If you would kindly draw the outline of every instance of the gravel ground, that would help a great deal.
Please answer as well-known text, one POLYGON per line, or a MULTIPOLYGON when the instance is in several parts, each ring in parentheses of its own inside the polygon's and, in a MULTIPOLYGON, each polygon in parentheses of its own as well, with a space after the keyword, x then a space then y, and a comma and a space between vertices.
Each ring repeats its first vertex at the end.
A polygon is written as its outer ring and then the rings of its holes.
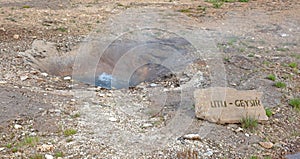
POLYGON ((299 111, 289 104, 292 99, 299 98, 300 86, 300 19, 297 15, 300 11, 300 3, 296 0, 259 0, 246 2, 218 3, 199 1, 101 1, 89 0, 48 1, 18 1, 8 0, 0 3, 0 78, 0 135, 0 158, 172 158, 283 158, 288 154, 300 153, 300 140, 299 111), (148 15, 151 19, 153 8, 160 11, 152 15, 169 14, 168 18, 159 25, 175 30, 198 30, 190 39, 200 40, 203 54, 195 61, 175 76, 169 76, 154 82, 145 82, 129 89, 108 90, 80 82, 71 78, 74 73, 71 66, 86 37, 101 36, 106 37, 117 36, 117 31, 124 26, 142 23, 153 25, 158 23, 146 23, 148 15), (239 124, 231 124, 219 125, 194 118, 193 90, 199 88, 206 88, 218 83, 241 90, 258 90, 264 93, 262 102, 272 113, 268 121, 260 124, 253 130, 246 129, 239 124), (42 51, 35 51, 33 41, 42 40, 47 42, 39 45, 42 51), (219 54, 215 59, 208 54, 210 45, 219 54), (218 74, 227 76, 224 81, 213 80, 218 74), (27 53, 36 53, 33 59, 38 59, 39 66, 36 61, 29 60, 27 53), (285 87, 279 88, 275 86, 276 81, 285 83, 285 87), (271 74, 275 76, 274 82, 266 77, 271 74), (185 135, 193 134, 198 137, 191 139, 185 135), (204 32, 203 38, 195 37, 204 32), (134 13, 130 17, 125 13, 134 13))

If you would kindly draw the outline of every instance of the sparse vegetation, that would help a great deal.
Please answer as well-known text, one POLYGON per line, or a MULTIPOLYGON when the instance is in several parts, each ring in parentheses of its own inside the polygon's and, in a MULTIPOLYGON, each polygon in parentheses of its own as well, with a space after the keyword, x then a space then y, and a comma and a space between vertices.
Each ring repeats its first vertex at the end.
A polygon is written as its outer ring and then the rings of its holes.
POLYGON ((12 145, 13 144, 10 143, 6 144, 6 147, 10 149, 11 147, 12 149, 12 145))
POLYGON ((297 63, 293 62, 289 63, 288 66, 292 68, 296 68, 297 67, 297 63))
POLYGON ((18 148, 17 147, 13 147, 12 150, 13 154, 14 153, 18 151, 18 148))
POLYGON ((21 7, 23 8, 30 8, 32 7, 28 5, 24 5, 24 6, 21 7))
POLYGON ((247 116, 241 119, 242 128, 243 127, 244 129, 248 129, 252 131, 253 130, 258 126, 258 120, 252 117, 248 116, 247 116))
POLYGON ((64 27, 60 27, 56 29, 59 31, 64 32, 68 31, 66 30, 68 29, 64 27))
POLYGON ((267 116, 270 117, 274 114, 273 113, 271 109, 267 108, 265 110, 267 116))
POLYGON ((37 137, 25 137, 24 139, 20 144, 20 146, 24 146, 29 145, 30 146, 34 146, 39 142, 39 138, 37 137))
POLYGON ((250 159, 258 159, 258 157, 256 156, 251 156, 250 159))
POLYGON ((78 132, 74 129, 67 129, 64 131, 64 135, 67 136, 71 136, 77 133, 78 132))
POLYGON ((55 157, 63 157, 63 153, 61 152, 56 152, 55 155, 55 157))
POLYGON ((267 79, 274 81, 276 80, 276 76, 273 74, 269 74, 267 77, 267 79))
POLYGON ((192 11, 189 9, 180 9, 179 12, 186 13, 188 13, 192 11))
POLYGON ((300 111, 300 98, 293 98, 295 99, 291 99, 289 102, 289 105, 293 106, 294 109, 298 111, 300 111))
POLYGON ((276 82, 274 85, 278 88, 285 88, 286 86, 287 85, 283 82, 276 82))
POLYGON ((36 154, 33 156, 29 158, 31 159, 44 159, 44 156, 41 154, 36 154))
POLYGON ((72 118, 76 118, 80 117, 80 113, 75 113, 77 114, 72 115, 72 118))

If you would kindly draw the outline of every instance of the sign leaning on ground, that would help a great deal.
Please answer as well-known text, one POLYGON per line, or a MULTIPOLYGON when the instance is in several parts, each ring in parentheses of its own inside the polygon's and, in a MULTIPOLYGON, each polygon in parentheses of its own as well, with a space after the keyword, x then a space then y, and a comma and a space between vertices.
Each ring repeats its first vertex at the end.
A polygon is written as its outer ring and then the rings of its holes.
POLYGON ((239 123, 242 118, 249 117, 257 119, 259 121, 264 121, 268 120, 263 106, 261 100, 262 93, 254 90, 248 90, 242 91, 231 88, 219 87, 212 87, 212 88, 197 90, 194 92, 195 102, 195 113, 197 118, 203 119, 212 122, 224 124, 225 123, 239 123))

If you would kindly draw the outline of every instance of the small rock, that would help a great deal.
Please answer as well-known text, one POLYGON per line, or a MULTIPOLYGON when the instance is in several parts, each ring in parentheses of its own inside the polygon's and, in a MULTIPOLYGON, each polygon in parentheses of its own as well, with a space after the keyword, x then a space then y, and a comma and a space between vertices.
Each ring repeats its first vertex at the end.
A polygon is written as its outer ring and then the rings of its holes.
POLYGON ((73 98, 74 99, 72 99, 69 101, 75 102, 77 100, 73 98))
POLYGON ((284 33, 280 34, 281 37, 285 37, 290 36, 288 34, 284 33))
POLYGON ((46 73, 41 73, 42 76, 47 77, 49 75, 46 73))
POLYGON ((271 142, 259 142, 260 145, 264 148, 268 149, 272 148, 274 144, 271 142))
POLYGON ((99 93, 98 96, 101 97, 105 97, 105 94, 101 93, 99 93))
POLYGON ((73 79, 69 76, 64 77, 64 80, 69 80, 73 79))
POLYGON ((19 39, 20 36, 18 34, 14 34, 16 35, 13 35, 14 40, 15 39, 19 39))
POLYGON ((6 84, 8 82, 4 81, 0 81, 0 84, 6 84))
POLYGON ((0 151, 2 151, 6 148, 4 147, 2 147, 1 146, 0 151))
POLYGON ((15 124, 14 127, 16 129, 21 129, 23 127, 21 125, 17 124, 15 124))
POLYGON ((183 139, 192 140, 201 140, 200 135, 198 134, 187 134, 183 136, 183 139))
POLYGON ((55 158, 51 155, 46 154, 45 157, 47 159, 53 159, 55 158))
POLYGON ((115 122, 119 119, 112 117, 110 117, 108 120, 112 122, 115 122))
POLYGON ((37 151, 47 152, 52 151, 54 150, 54 146, 52 145, 42 144, 44 145, 41 145, 37 146, 37 151))
POLYGON ((5 32, 6 30, 6 29, 2 27, 3 28, 0 28, 1 31, 5 32))
POLYGON ((251 136, 247 133, 245 133, 245 136, 247 137, 251 136))
POLYGON ((243 131, 243 128, 239 127, 235 130, 235 132, 239 132, 243 131))
POLYGON ((25 76, 20 76, 21 81, 23 81, 29 78, 28 77, 27 75, 23 75, 25 76))
POLYGON ((157 85, 158 84, 152 83, 151 82, 150 87, 156 87, 157 85))
POLYGON ((142 128, 146 128, 153 127, 153 124, 149 123, 144 123, 142 126, 142 128))

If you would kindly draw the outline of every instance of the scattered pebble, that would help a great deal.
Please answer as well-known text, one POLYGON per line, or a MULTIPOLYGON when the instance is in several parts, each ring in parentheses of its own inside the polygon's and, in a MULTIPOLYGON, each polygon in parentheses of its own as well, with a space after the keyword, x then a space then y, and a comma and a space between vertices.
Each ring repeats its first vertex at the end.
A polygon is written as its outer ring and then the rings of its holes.
POLYGON ((142 126, 142 128, 146 128, 153 127, 153 124, 149 123, 144 123, 142 126))
POLYGON ((6 81, 0 81, 0 84, 6 84, 8 82, 6 81))
MULTIPOLYGON (((243 131, 243 128, 239 127, 235 130, 235 132, 239 132, 243 131)), ((245 135, 246 135, 246 134, 245 133, 245 135)))
POLYGON ((16 35, 13 35, 14 40, 15 39, 19 39, 20 36, 18 34, 14 34, 16 35))
POLYGON ((198 134, 187 134, 183 136, 183 139, 192 140, 201 140, 200 135, 198 134))
POLYGON ((52 145, 43 144, 38 146, 37 147, 37 151, 46 152, 53 151, 54 150, 54 146, 52 145))
POLYGON ((117 120, 118 119, 114 117, 110 117, 108 120, 112 122, 116 122, 117 120))
POLYGON ((260 145, 264 148, 268 149, 272 148, 274 144, 271 142, 259 142, 260 145))
POLYGON ((27 75, 23 75, 25 76, 20 76, 21 81, 23 81, 29 78, 28 77, 27 75))
POLYGON ((23 127, 21 125, 17 124, 15 124, 14 127, 16 129, 21 129, 23 127))
POLYGON ((247 133, 245 133, 245 136, 247 137, 251 136, 247 133))
POLYGON ((46 154, 45 157, 47 159, 53 159, 55 158, 51 155, 46 154))
POLYGON ((64 80, 69 80, 73 79, 69 76, 64 77, 64 80))
POLYGON ((41 73, 42 76, 47 77, 49 75, 46 73, 41 73))

